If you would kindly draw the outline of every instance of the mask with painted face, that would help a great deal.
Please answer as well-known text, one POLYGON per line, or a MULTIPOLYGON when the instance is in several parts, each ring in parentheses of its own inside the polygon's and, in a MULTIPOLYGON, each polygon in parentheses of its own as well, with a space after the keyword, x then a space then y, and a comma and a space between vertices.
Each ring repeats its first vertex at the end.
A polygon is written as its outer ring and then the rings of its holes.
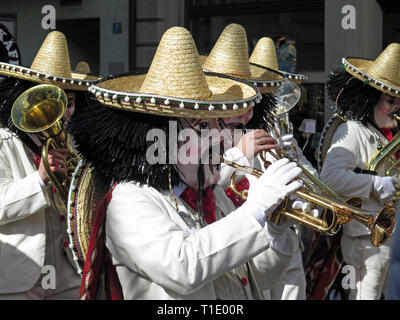
POLYGON ((200 119, 195 120, 184 118, 181 122, 183 129, 179 134, 178 166, 181 179, 190 187, 197 190, 206 188, 217 183, 220 179, 219 170, 219 158, 223 152, 223 148, 222 144, 224 136, 221 132, 221 128, 218 123, 218 119, 208 119, 204 120, 200 119))
POLYGON ((400 108, 400 98, 395 98, 383 93, 378 103, 374 109, 374 119, 376 124, 379 128, 383 128, 392 129, 398 126, 396 118, 394 118, 394 114, 396 114, 400 108))

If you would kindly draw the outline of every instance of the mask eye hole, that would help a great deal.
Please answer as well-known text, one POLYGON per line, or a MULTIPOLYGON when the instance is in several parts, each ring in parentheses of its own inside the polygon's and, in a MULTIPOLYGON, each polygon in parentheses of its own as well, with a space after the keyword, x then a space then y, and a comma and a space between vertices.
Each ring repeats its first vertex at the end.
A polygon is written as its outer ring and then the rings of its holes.
POLYGON ((202 131, 202 129, 206 129, 210 126, 208 126, 208 122, 201 122, 199 125, 199 127, 202 131))
POLYGON ((394 103, 395 99, 394 97, 387 95, 386 94, 386 99, 388 103, 392 105, 394 103))

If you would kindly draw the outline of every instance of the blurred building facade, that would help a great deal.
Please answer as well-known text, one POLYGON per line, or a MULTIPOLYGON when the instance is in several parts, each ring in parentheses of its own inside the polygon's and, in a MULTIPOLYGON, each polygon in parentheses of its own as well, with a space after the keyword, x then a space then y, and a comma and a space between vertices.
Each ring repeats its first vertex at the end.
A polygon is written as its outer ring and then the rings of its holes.
POLYGON ((81 60, 88 61, 93 74, 104 76, 132 71, 145 70, 150 64, 160 39, 165 30, 172 26, 183 26, 191 31, 200 54, 208 54, 222 31, 229 23, 239 23, 246 29, 250 53, 260 37, 267 36, 274 38, 283 37, 294 41, 297 53, 296 62, 296 72, 306 74, 310 79, 303 84, 303 98, 299 106, 291 111, 291 117, 296 129, 303 118, 317 119, 317 131, 308 147, 311 158, 324 124, 333 112, 333 102, 326 97, 324 90, 324 83, 330 70, 340 67, 342 56, 357 56, 374 59, 389 42, 400 42, 400 28, 398 24, 400 16, 400 5, 394 0, 133 0, 0 0, 0 23, 6 25, 17 41, 21 53, 22 65, 29 66, 46 35, 52 30, 42 29, 42 8, 47 5, 54 6, 56 13, 56 29, 64 33, 68 41, 72 69, 81 60), (355 8, 356 20, 355 29, 344 29, 342 23, 345 14, 342 10, 348 4, 355 8))

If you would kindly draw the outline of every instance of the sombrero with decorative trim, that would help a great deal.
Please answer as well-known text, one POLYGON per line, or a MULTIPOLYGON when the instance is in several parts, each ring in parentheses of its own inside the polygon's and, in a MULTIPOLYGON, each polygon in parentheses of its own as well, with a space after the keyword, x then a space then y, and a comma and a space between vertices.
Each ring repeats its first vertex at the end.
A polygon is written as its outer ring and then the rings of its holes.
POLYGON ((81 274, 86 260, 89 249, 89 243, 95 220, 103 200, 110 188, 103 185, 101 181, 93 173, 93 169, 86 160, 81 160, 77 166, 72 177, 68 196, 67 211, 67 221, 70 246, 73 253, 73 258, 77 265, 78 274, 81 274))
POLYGON ((379 90, 392 96, 400 97, 400 44, 396 43, 390 43, 385 49, 375 60, 352 57, 347 57, 342 59, 342 68, 354 77, 379 90))
POLYGON ((85 74, 72 73, 67 42, 64 34, 58 31, 53 31, 48 34, 37 54, 30 68, 15 65, 4 62, 0 62, 0 75, 5 75, 42 84, 51 84, 56 85, 63 89, 85 91, 93 83, 99 80, 99 77, 89 76, 85 74))
POLYGON ((309 79, 305 75, 286 72, 279 69, 276 53, 276 48, 274 42, 271 38, 267 37, 262 37, 257 43, 251 55, 249 60, 251 65, 256 66, 263 66, 279 72, 289 79, 299 85, 302 81, 309 79))
POLYGON ((208 56, 201 56, 200 59, 204 70, 231 76, 250 82, 259 89, 261 93, 267 93, 275 91, 281 85, 284 78, 279 72, 270 69, 263 66, 254 66, 249 63, 249 56, 247 36, 245 30, 241 25, 235 24, 229 24, 223 31, 219 37, 213 48, 208 56))
POLYGON ((114 78, 102 81, 90 87, 89 91, 95 94, 98 101, 105 105, 118 109, 166 116, 196 118, 221 118, 241 115, 261 99, 261 95, 256 87, 243 80, 220 74, 203 71, 196 46, 190 32, 181 27, 173 27, 165 32, 160 42, 150 67, 147 73, 139 75, 118 76, 114 78))

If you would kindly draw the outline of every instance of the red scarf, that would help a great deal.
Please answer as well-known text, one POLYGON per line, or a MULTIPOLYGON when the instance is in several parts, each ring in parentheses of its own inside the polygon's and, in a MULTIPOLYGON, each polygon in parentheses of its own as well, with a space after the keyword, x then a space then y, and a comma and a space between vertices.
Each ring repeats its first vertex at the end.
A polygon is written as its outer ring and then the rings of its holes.
POLYGON ((35 165, 36 169, 38 169, 40 165, 41 159, 40 157, 35 154, 34 155, 35 160, 35 165))
MULTIPOLYGON (((393 139, 393 133, 391 129, 385 128, 381 128, 381 132, 382 132, 389 142, 393 139)), ((396 159, 399 159, 399 155, 397 151, 395 154, 396 159)))
MULTIPOLYGON (((245 201, 240 197, 236 195, 233 191, 231 187, 229 187, 224 191, 231 200, 234 203, 235 207, 240 207, 245 201)), ((250 186, 248 179, 245 177, 237 183, 235 185, 237 190, 239 191, 248 190, 250 186)))
POLYGON ((114 185, 102 202, 97 213, 91 235, 85 264, 83 273, 79 299, 82 300, 94 300, 98 299, 113 300, 123 300, 123 294, 121 285, 119 281, 115 266, 112 263, 111 259, 105 246, 105 223, 107 207, 112 198, 112 192, 115 186, 114 185))
MULTIPOLYGON (((202 201, 204 214, 204 221, 210 224, 216 221, 216 215, 215 211, 216 207, 216 203, 215 196, 211 188, 207 188, 203 193, 202 201)), ((196 200, 197 196, 197 191, 190 187, 187 187, 180 196, 192 209, 198 212, 197 204, 196 200)))
POLYGON ((381 131, 387 139, 389 141, 391 141, 393 137, 393 133, 391 129, 385 128, 381 128, 381 131))

